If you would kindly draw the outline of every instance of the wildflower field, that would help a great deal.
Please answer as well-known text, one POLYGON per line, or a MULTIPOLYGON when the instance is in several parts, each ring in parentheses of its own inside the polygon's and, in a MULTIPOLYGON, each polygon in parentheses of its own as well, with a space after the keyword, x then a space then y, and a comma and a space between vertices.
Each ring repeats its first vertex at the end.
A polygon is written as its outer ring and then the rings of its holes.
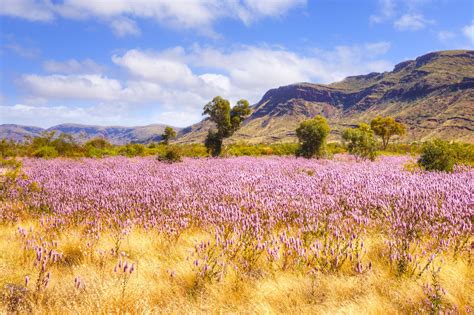
POLYGON ((474 291, 474 169, 466 168, 447 173, 408 171, 412 158, 407 156, 381 157, 375 162, 361 162, 342 154, 329 161, 278 157, 253 158, 185 159, 182 163, 166 164, 153 158, 55 159, 24 159, 20 170, 2 175, 0 202, 0 312, 78 313, 403 313, 472 312, 474 291))

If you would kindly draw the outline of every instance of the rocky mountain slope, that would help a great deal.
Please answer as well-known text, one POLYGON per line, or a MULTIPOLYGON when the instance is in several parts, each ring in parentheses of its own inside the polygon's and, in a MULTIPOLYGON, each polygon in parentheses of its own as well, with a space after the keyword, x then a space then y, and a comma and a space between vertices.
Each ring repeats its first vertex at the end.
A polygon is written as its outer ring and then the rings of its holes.
MULTIPOLYGON (((46 129, 9 124, 0 125, 0 139, 3 138, 12 139, 16 141, 22 141, 28 136, 38 136, 44 131, 55 131, 58 133, 66 133, 71 134, 79 141, 85 141, 92 138, 101 137, 108 139, 111 143, 118 144, 123 144, 131 142, 143 143, 160 140, 166 126, 161 124, 155 124, 146 126, 132 127, 110 126, 100 126, 73 124, 62 124, 46 129)), ((175 128, 178 132, 181 128, 175 128)))
MULTIPOLYGON (((269 90, 256 105, 252 106, 252 114, 245 121, 242 127, 229 141, 245 141, 250 143, 295 141, 295 130, 301 121, 319 114, 328 118, 333 130, 331 136, 333 140, 339 139, 340 131, 349 126, 354 126, 361 122, 368 122, 377 115, 390 115, 408 125, 408 133, 402 140, 408 141, 421 140, 437 137, 474 142, 474 51, 459 50, 434 52, 424 55, 418 58, 400 63, 390 72, 378 73, 349 77, 342 81, 327 85, 304 83, 298 83, 269 90)), ((206 120, 182 130, 179 142, 198 142, 203 140, 212 123, 206 120)))

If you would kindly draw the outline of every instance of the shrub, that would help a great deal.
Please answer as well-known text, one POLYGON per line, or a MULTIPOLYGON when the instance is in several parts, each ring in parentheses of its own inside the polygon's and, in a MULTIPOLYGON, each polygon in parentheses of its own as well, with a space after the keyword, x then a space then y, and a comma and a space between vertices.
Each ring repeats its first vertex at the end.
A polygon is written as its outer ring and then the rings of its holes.
POLYGON ((54 147, 48 146, 43 146, 33 152, 32 156, 34 157, 43 158, 54 158, 59 156, 58 152, 54 147))
POLYGON ((455 156, 455 152, 452 146, 447 142, 440 139, 434 139, 434 140, 427 142, 423 145, 421 155, 418 161, 419 165, 426 170, 431 171, 439 171, 452 172, 456 161, 455 156))
POLYGON ((462 143, 455 142, 451 144, 451 146, 455 158, 456 164, 462 164, 467 165, 474 166, 474 144, 462 143))
POLYGON ((347 152, 343 145, 337 142, 327 143, 327 151, 331 154, 339 154, 347 152))
POLYGON ((94 138, 88 141, 83 145, 86 147, 92 147, 98 149, 104 149, 111 148, 112 146, 106 139, 97 137, 99 138, 94 138))
POLYGON ((4 157, 15 156, 15 149, 16 145, 14 141, 12 140, 7 141, 5 138, 0 141, 0 157, 4 157))
POLYGON ((367 124, 361 123, 358 128, 353 128, 347 129, 343 132, 342 137, 345 144, 349 153, 361 158, 366 159, 375 160, 376 154, 376 142, 374 138, 374 133, 367 124))
POLYGON ((158 161, 169 163, 181 162, 182 160, 182 155, 180 151, 177 147, 172 146, 168 148, 167 148, 164 153, 158 155, 157 158, 158 161))
POLYGON ((319 158, 323 156, 325 147, 326 139, 330 132, 330 128, 325 118, 319 115, 312 119, 303 121, 300 125, 296 130, 296 134, 299 140, 300 146, 295 154, 298 156, 302 156, 306 158, 310 158, 316 156, 319 158))
POLYGON ((136 144, 127 144, 119 149, 119 154, 125 156, 129 157, 140 156, 144 156, 145 154, 145 149, 146 149, 144 145, 135 143, 136 144))

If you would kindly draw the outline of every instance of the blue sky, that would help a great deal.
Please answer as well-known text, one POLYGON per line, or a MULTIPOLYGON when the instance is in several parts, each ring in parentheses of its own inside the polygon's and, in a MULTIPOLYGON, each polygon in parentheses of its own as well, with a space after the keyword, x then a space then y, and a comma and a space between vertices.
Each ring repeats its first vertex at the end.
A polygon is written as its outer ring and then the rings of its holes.
POLYGON ((388 71, 397 63, 432 51, 452 49, 474 49, 474 17, 472 1, 456 0, 325 0, 193 0, 2 0, 0 6, 0 123, 13 123, 46 127, 61 123, 74 123, 129 126, 163 123, 175 126, 186 126, 201 120, 202 106, 218 94, 234 102, 243 97, 255 104, 268 89, 297 82, 331 83, 350 75, 388 71))

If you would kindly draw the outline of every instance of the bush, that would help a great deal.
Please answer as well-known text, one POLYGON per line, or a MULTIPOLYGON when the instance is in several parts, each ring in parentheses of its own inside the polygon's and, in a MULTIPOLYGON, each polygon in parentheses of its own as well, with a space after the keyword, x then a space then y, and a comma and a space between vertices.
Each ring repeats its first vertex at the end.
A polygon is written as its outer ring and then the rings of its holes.
POLYGON ((135 144, 127 144, 119 149, 119 154, 124 156, 131 157, 140 156, 144 156, 145 154, 145 146, 141 144, 135 144))
POLYGON ((421 155, 417 163, 424 169, 430 171, 437 171, 452 172, 456 161, 455 154, 455 150, 453 150, 453 146, 447 142, 439 139, 437 139, 427 142, 423 145, 421 155))
POLYGON ((243 142, 237 142, 229 145, 225 153, 230 156, 266 156, 271 155, 284 156, 295 155, 298 147, 298 143, 286 143, 264 144, 250 144, 243 142))
POLYGON ((182 160, 182 155, 180 151, 177 147, 168 147, 163 154, 159 154, 156 159, 162 162, 171 163, 181 162, 182 160))
POLYGON ((335 154, 339 154, 347 152, 346 150, 342 144, 337 142, 327 143, 327 149, 328 153, 333 155, 335 154))
POLYGON ((59 154, 57 150, 53 147, 49 146, 43 146, 33 152, 32 156, 34 157, 41 158, 54 158, 59 156, 59 154))
POLYGON ((106 139, 98 137, 99 138, 94 138, 88 141, 83 145, 86 147, 90 147, 98 149, 105 149, 113 147, 111 146, 113 145, 106 140, 106 139))
POLYGON ((345 144, 349 153, 361 158, 366 159, 375 160, 376 154, 376 142, 374 138, 374 133, 367 124, 362 123, 356 128, 347 129, 343 132, 342 137, 345 144))
POLYGON ((474 145, 472 144, 455 142, 451 144, 451 148, 452 148, 456 163, 457 164, 461 164, 465 165, 474 166, 474 145))
POLYGON ((299 126, 296 130, 296 134, 298 138, 300 145, 296 153, 297 156, 301 156, 307 158, 318 157, 318 158, 323 156, 325 152, 326 139, 330 132, 330 128, 325 118, 319 115, 312 119, 304 121, 299 126))

